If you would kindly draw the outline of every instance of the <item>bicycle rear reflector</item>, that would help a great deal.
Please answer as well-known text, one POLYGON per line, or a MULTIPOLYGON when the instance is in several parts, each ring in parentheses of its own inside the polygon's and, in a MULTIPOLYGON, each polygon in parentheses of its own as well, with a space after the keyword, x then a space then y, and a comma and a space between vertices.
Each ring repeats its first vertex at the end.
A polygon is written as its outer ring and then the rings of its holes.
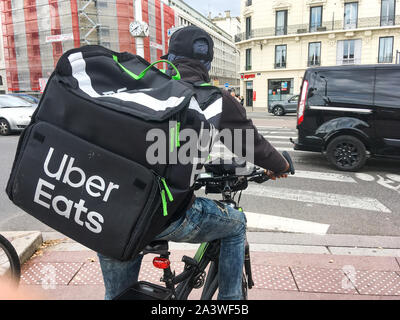
POLYGON ((161 269, 166 269, 170 266, 170 262, 169 259, 159 257, 155 257, 153 260, 153 264, 156 268, 161 269))

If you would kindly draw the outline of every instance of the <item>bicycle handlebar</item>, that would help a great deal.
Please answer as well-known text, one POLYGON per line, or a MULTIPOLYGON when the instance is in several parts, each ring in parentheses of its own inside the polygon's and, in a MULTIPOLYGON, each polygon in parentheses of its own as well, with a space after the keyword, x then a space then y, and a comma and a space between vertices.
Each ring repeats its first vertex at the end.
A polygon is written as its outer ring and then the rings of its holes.
MULTIPOLYGON (((232 174, 228 174, 216 175, 211 172, 207 172, 199 175, 199 177, 195 183, 195 189, 198 189, 204 186, 211 184, 215 184, 229 182, 233 182, 245 179, 249 182, 259 181, 264 182, 269 180, 271 178, 267 174, 266 170, 256 167, 255 166, 250 174, 238 174, 240 175, 232 174)), ((290 155, 286 150, 282 154, 284 158, 285 158, 289 165, 289 170, 280 174, 288 174, 295 175, 295 170, 294 165, 290 155)))

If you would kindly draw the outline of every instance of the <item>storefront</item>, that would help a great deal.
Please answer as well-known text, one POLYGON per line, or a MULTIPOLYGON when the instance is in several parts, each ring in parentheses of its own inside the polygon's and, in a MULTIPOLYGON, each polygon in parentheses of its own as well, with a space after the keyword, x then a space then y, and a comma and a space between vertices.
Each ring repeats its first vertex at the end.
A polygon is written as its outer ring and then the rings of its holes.
POLYGON ((268 103, 269 105, 274 102, 277 101, 281 101, 289 99, 290 97, 294 95, 294 79, 292 78, 290 79, 272 79, 268 80, 268 103))

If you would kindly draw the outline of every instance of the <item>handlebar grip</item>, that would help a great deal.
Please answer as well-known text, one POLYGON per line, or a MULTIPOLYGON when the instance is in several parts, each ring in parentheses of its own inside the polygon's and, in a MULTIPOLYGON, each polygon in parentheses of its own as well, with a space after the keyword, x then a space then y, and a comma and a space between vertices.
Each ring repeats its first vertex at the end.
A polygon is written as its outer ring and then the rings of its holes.
POLYGON ((295 170, 292 159, 291 158, 291 157, 287 151, 284 151, 282 154, 285 159, 286 159, 289 164, 290 168, 288 173, 292 174, 293 175, 295 174, 295 170))

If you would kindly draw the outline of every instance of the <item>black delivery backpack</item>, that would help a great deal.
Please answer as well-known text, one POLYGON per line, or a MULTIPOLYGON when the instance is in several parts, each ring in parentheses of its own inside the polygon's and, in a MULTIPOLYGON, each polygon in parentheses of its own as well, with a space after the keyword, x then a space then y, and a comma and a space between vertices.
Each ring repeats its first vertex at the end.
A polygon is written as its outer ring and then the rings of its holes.
POLYGON ((67 52, 61 57, 47 84, 45 91, 28 127, 22 132, 6 192, 12 202, 45 224, 97 252, 121 261, 130 259, 142 251, 144 247, 166 228, 192 192, 193 178, 210 152, 215 134, 214 130, 220 114, 222 100, 218 94, 214 95, 215 112, 204 113, 196 98, 196 92, 193 87, 179 80, 179 71, 173 80, 140 57, 126 52, 117 53, 100 46, 85 46, 67 52), (183 136, 182 129, 191 129, 200 134, 199 138, 190 140, 183 136), (182 164, 175 160, 180 151, 190 154, 190 161, 182 164), (201 139, 202 153, 191 154, 189 147, 196 147, 201 139), (158 146, 166 146, 154 151, 156 142, 158 146))

